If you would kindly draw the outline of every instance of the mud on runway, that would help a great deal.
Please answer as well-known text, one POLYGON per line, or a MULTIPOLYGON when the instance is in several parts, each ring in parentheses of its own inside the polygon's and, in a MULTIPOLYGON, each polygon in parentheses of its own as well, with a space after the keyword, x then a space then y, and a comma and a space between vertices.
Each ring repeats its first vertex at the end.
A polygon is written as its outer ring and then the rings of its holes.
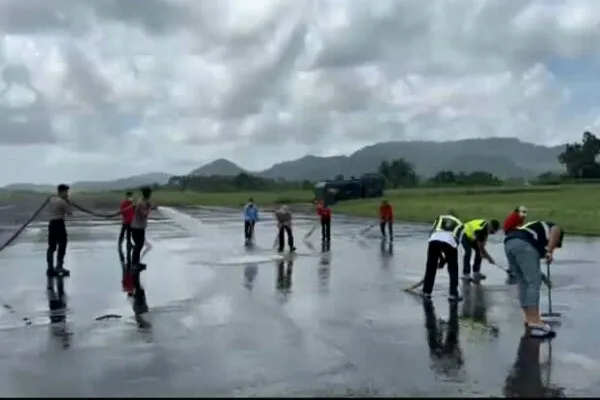
MULTIPOLYGON (((524 329, 513 288, 505 287, 503 272, 484 264, 488 279, 479 287, 465 287, 465 301, 452 311, 446 299, 447 275, 441 271, 434 296, 435 316, 419 300, 401 289, 423 276, 426 228, 397 223, 393 254, 382 248, 375 229, 363 237, 357 234, 367 221, 336 216, 332 229, 332 246, 327 265, 319 254, 319 230, 312 237, 316 253, 300 239, 313 225, 308 219, 295 221, 295 229, 300 254, 291 265, 272 262, 274 226, 270 221, 260 222, 256 229, 257 247, 249 252, 244 246, 240 213, 222 209, 185 209, 200 222, 193 229, 166 219, 152 221, 147 232, 153 248, 145 258, 149 268, 143 276, 153 329, 140 332, 133 322, 131 307, 121 289, 121 273, 116 242, 119 226, 108 222, 79 220, 69 226, 70 241, 66 264, 73 274, 65 283, 68 296, 67 335, 50 327, 45 282, 45 223, 34 224, 17 243, 0 253, 3 277, 0 283, 0 301, 6 306, 0 310, 0 396, 411 396, 600 395, 600 348, 597 337, 600 327, 595 306, 600 286, 594 258, 600 247, 596 240, 569 238, 564 250, 557 252, 553 273, 555 309, 564 315, 549 359, 549 344, 521 339, 524 329), (448 322, 454 312, 458 317, 458 344, 453 347, 448 322), (474 318, 498 325, 501 333, 491 336, 474 318), (99 317, 111 314, 122 316, 95 321, 99 317)), ((497 260, 504 259, 499 238, 490 248, 497 260)))

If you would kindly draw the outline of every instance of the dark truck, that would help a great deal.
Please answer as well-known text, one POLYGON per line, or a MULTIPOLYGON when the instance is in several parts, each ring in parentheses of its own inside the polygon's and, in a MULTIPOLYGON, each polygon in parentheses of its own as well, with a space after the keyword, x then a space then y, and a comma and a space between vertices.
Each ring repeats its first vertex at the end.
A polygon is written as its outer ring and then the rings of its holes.
POLYGON ((384 180, 379 174, 365 174, 359 178, 343 180, 330 180, 317 183, 314 190, 315 200, 319 200, 323 201, 328 205, 333 205, 339 201, 350 200, 365 198, 374 198, 383 196, 384 188, 384 180))

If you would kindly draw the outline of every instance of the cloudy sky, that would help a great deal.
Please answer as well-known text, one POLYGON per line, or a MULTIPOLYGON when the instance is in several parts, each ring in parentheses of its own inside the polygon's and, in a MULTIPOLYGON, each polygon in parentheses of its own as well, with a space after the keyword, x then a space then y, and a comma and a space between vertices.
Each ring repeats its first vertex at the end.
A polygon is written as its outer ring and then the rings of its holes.
POLYGON ((109 179, 155 171, 182 173, 221 156, 250 169, 263 169, 274 163, 310 153, 320 155, 347 153, 379 141, 420 139, 443 140, 472 137, 513 136, 545 145, 578 139, 584 129, 600 126, 600 0, 251 0, 0 0, 0 170, 0 184, 24 181, 42 183, 61 181, 109 179))

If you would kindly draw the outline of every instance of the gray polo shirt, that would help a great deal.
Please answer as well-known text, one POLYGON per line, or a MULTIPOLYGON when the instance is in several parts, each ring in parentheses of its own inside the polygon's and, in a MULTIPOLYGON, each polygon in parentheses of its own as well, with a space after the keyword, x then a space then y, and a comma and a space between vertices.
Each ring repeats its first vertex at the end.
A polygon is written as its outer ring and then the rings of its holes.
POLYGON ((62 198, 58 196, 53 196, 50 200, 48 205, 49 219, 50 221, 55 220, 64 220, 67 215, 72 215, 72 210, 71 205, 67 201, 62 198))
POLYGON ((151 205, 149 201, 140 200, 136 203, 135 208, 134 217, 131 224, 131 228, 138 229, 146 229, 147 227, 149 214, 151 209, 151 205))

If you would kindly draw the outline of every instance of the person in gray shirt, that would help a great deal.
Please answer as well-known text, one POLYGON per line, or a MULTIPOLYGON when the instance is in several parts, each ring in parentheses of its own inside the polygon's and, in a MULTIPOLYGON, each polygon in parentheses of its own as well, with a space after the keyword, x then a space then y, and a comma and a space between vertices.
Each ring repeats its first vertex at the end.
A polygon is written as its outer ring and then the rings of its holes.
POLYGON ((280 253, 284 251, 284 244, 285 234, 287 234, 288 244, 291 252, 295 251, 293 234, 292 231, 292 215, 287 206, 283 205, 282 207, 275 212, 275 217, 277 222, 278 230, 278 244, 279 242, 278 251, 280 253))
POLYGON ((48 278, 59 276, 70 276, 70 271, 64 268, 64 259, 66 252, 68 238, 65 221, 65 217, 72 215, 71 204, 69 198, 69 194, 70 186, 61 183, 57 188, 57 195, 53 196, 49 201, 48 208, 49 213, 48 236, 47 261, 47 270, 46 274, 48 278), (55 252, 57 257, 56 270, 54 267, 54 256, 55 252))
POLYGON ((142 198, 135 204, 135 210, 133 219, 131 223, 131 234, 134 244, 131 258, 133 270, 141 271, 145 269, 147 265, 140 263, 142 249, 143 249, 145 241, 145 232, 147 227, 149 214, 150 214, 152 206, 150 202, 152 193, 152 189, 148 187, 141 188, 142 198))

